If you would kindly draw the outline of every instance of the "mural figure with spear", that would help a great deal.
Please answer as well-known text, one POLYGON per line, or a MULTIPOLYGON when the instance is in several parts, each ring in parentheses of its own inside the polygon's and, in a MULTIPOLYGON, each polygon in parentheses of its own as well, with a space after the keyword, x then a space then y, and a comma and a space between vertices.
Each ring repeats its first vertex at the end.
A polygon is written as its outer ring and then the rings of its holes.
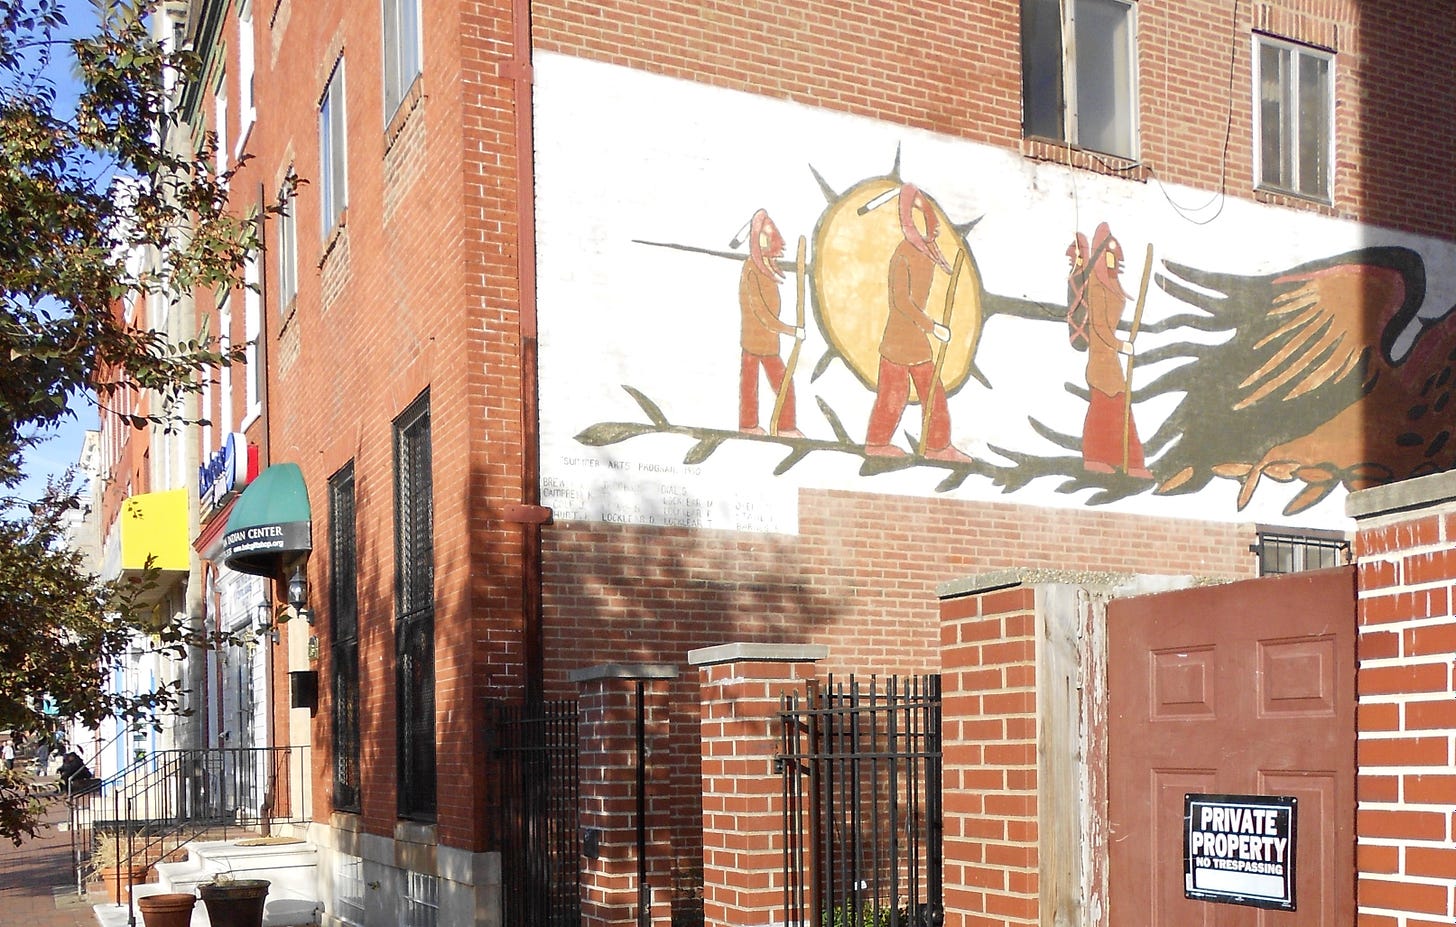
POLYGON ((907 453, 890 442, 909 400, 910 386, 913 382, 923 408, 921 436, 918 451, 925 458, 954 462, 968 462, 972 459, 951 444, 951 424, 941 372, 945 346, 950 340, 956 278, 963 253, 958 252, 957 270, 948 263, 937 244, 938 219, 917 186, 907 183, 881 198, 887 201, 897 197, 902 239, 889 260, 889 310, 879 348, 879 365, 875 402, 870 415, 865 443, 866 455, 903 458, 907 453), (931 286, 937 267, 951 276, 952 282, 940 322, 926 312, 931 286), (932 349, 932 340, 938 343, 939 351, 932 349))
POLYGON ((779 282, 785 277, 776 260, 784 253, 784 240, 766 210, 758 209, 729 245, 734 248, 741 246, 746 230, 750 253, 740 274, 739 297, 742 318, 741 333, 742 360, 740 382, 739 428, 743 433, 761 435, 765 433, 759 425, 758 383, 760 367, 776 393, 769 434, 793 437, 803 437, 797 429, 793 371, 805 333, 803 294, 805 246, 801 237, 797 258, 798 303, 796 325, 788 325, 779 318, 780 306, 779 282), (779 357, 779 337, 789 334, 796 339, 788 366, 779 357))
POLYGON ((1139 480, 1154 478, 1145 464, 1143 447, 1132 416, 1131 380, 1134 364, 1134 346, 1145 305, 1153 254, 1149 244, 1131 329, 1126 340, 1120 339, 1118 330, 1128 298, 1119 281, 1124 262, 1121 246, 1105 222, 1098 225, 1089 248, 1086 237, 1080 233, 1067 252, 1071 266, 1068 282, 1068 332, 1073 346, 1087 352, 1086 379, 1090 394, 1082 440, 1083 467, 1089 472, 1110 474, 1120 471, 1139 480), (1120 356, 1128 357, 1125 371, 1120 356))

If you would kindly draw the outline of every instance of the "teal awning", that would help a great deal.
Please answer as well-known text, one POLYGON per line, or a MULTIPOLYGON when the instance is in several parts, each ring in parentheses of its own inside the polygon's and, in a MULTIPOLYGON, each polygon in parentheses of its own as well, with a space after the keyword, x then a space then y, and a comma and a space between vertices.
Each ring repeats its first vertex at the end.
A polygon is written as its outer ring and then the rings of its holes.
POLYGON ((311 511, 301 469, 295 463, 279 463, 266 468, 247 487, 234 505, 224 530, 223 541, 223 562, 230 570, 256 575, 276 577, 282 576, 284 563, 311 550, 311 511))

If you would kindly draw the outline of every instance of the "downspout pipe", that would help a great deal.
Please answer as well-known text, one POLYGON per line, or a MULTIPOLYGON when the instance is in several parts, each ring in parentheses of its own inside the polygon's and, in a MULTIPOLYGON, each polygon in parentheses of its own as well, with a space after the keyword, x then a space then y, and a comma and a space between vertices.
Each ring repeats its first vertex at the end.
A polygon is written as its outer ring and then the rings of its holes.
POLYGON ((551 512, 540 504, 540 425, 536 286, 535 189, 533 117, 533 79, 530 0, 512 0, 513 37, 511 57, 505 69, 512 82, 515 105, 515 153, 518 170, 516 198, 519 323, 522 457, 520 471, 520 504, 505 507, 504 520, 521 524, 521 577, 523 680, 526 705, 537 713, 544 702, 543 589, 541 526, 550 522, 551 512))

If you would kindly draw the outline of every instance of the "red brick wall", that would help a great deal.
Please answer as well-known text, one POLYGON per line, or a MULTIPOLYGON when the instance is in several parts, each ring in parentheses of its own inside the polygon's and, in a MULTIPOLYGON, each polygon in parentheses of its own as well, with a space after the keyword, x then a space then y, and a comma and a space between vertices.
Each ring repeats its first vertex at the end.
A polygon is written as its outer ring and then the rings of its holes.
POLYGON ((946 927, 1000 927, 1039 924, 1039 861, 1036 692, 1035 589, 1022 586, 942 601, 940 610, 942 647, 944 839, 946 927))
POLYGON ((1456 618, 1452 618, 1452 590, 1456 585, 1456 516, 1447 504, 1362 523, 1355 542, 1359 583, 1357 794, 1357 898, 1361 927, 1425 927, 1449 923, 1456 910, 1456 787, 1456 751, 1456 687, 1453 683, 1453 661, 1456 657, 1456 618))
MULTIPOLYGON (((1443 72, 1456 45, 1456 25, 1444 0, 1292 0, 1230 4, 1224 0, 1142 0, 1138 4, 1141 176, 1253 199, 1251 29, 1259 28, 1295 41, 1333 42, 1337 56, 1336 196, 1333 209, 1290 198, 1259 194, 1258 199, 1442 236, 1456 231, 1456 213, 1448 197, 1427 195, 1456 175, 1456 124, 1443 116, 1456 110, 1456 86, 1429 76, 1443 72)), ((533 3, 533 40, 537 48, 635 67, 661 74, 806 103, 1012 149, 1021 146, 1019 0, 986 0, 970 4, 945 0, 886 0, 872 4, 817 0, 708 5, 689 0, 607 0, 594 4, 538 0, 533 3)), ((1098 160, 1033 146, 1041 155, 1099 170, 1098 160)))

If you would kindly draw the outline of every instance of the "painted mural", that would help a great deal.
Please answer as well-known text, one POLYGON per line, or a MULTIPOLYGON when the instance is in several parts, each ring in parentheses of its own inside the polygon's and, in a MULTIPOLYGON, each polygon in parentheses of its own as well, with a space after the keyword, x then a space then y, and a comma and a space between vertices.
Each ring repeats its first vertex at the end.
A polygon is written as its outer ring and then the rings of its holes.
POLYGON ((596 117, 631 123, 632 156, 604 159, 649 187, 625 196, 603 183, 598 205, 541 202, 543 369, 544 494, 562 517, 792 531, 793 491, 808 486, 1125 508, 1191 516, 1338 524, 1344 491, 1456 467, 1450 404, 1456 344, 1450 246, 1387 234, 1379 244, 1354 224, 1246 203, 1221 205, 1218 223, 1191 214, 1166 188, 1086 175, 941 138, 546 55, 537 134, 547 133, 537 168, 549 173, 596 117), (779 142, 773 152, 734 140, 733 120, 779 142), (633 115, 645 102, 653 115, 692 113, 684 132, 633 115), (1444 288, 1428 299, 1428 253, 1441 262, 1444 288), (820 162, 859 173, 836 185, 820 162), (675 176, 697 181, 668 194, 661 183, 675 176), (552 375, 552 364, 571 371, 569 392, 552 375), (606 98, 581 100, 582 78, 606 98))

